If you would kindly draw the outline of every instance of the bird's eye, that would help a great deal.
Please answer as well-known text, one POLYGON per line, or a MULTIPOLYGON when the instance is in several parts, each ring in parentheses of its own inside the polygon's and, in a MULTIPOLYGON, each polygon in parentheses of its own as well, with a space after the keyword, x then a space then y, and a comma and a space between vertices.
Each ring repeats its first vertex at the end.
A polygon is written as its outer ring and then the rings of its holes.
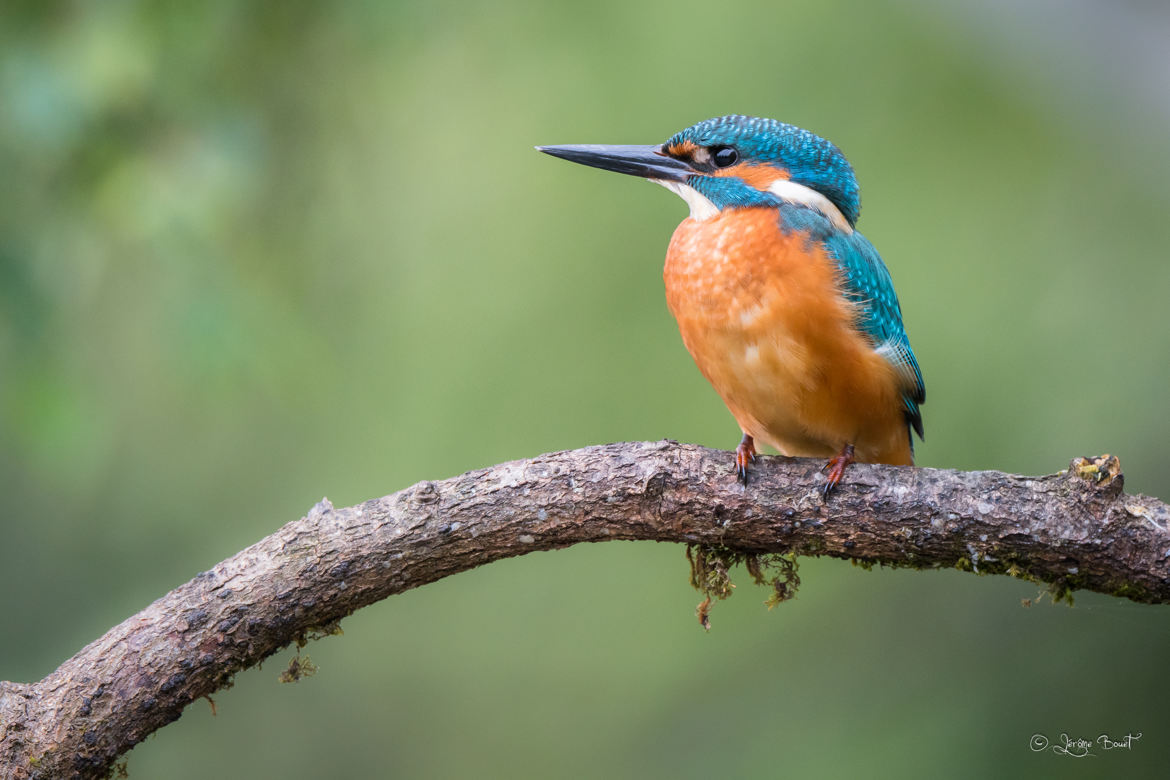
POLYGON ((736 163, 739 158, 738 152, 732 147, 724 146, 712 149, 712 159, 716 167, 722 168, 730 166, 736 163))

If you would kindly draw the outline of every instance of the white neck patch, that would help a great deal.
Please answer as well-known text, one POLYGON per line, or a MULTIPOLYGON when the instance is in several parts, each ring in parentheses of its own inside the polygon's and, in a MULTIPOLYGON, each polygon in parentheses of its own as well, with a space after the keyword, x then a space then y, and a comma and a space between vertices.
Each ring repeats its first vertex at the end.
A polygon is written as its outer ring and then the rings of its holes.
POLYGON ((853 232, 853 228, 838 208, 823 194, 805 186, 787 179, 779 178, 768 187, 767 191, 788 202, 805 205, 818 211, 824 216, 838 229, 848 234, 853 232))
POLYGON ((659 184, 678 195, 689 205, 691 218, 701 221, 708 219, 716 215, 719 211, 713 202, 693 188, 685 183, 671 180, 648 179, 659 184))
MULTIPOLYGON (((787 179, 778 178, 765 190, 787 202, 808 206, 821 213, 838 229, 847 234, 853 233, 853 228, 838 208, 823 194, 805 186, 787 179)), ((649 179, 680 196, 689 205, 690 217, 698 221, 704 221, 718 214, 719 210, 712 201, 692 187, 682 182, 670 180, 649 179)))

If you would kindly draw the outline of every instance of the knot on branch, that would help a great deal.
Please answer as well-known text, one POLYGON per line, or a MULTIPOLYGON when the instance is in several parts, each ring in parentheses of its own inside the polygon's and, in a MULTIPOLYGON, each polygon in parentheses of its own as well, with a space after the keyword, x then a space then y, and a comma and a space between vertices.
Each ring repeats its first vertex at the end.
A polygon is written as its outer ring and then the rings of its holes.
POLYGON ((1100 456, 1078 457, 1071 461, 1068 473, 1070 479, 1077 480, 1089 486, 1095 492, 1101 493, 1104 497, 1112 497, 1120 494, 1124 486, 1124 476, 1121 470, 1119 458, 1109 454, 1098 455, 1100 456))

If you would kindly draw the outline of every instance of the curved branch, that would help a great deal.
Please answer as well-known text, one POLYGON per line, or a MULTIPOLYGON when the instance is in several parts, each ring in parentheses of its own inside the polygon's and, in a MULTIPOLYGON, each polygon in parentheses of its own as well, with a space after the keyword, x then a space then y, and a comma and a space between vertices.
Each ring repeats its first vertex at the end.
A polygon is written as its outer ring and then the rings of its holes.
POLYGON ((506 463, 439 482, 423 482, 384 498, 337 510, 324 500, 299 519, 169 593, 79 652, 46 678, 31 684, 0 683, 0 776, 20 778, 102 777, 120 754, 178 716, 186 705, 227 685, 233 675, 296 641, 330 631, 343 616, 380 599, 492 561, 535 551, 614 539, 676 542, 753 554, 773 552, 832 556, 870 563, 921 568, 954 567, 985 573, 1006 573, 1052 584, 1060 595, 1082 588, 1154 603, 1170 603, 1170 507, 1153 498, 1125 495, 1116 458, 1076 459, 1065 473, 1041 477, 855 464, 827 504, 820 499, 821 461, 761 457, 745 490, 731 476, 728 453, 673 442, 613 444, 506 463))

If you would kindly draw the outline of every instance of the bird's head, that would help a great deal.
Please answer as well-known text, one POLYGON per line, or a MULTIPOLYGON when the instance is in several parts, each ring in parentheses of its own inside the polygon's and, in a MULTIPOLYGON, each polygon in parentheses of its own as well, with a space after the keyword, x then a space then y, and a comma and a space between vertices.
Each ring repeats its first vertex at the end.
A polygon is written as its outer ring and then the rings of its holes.
POLYGON ((725 209, 780 205, 784 201, 798 203, 817 210, 844 231, 852 230, 860 211, 858 188, 853 170, 837 146, 805 130, 770 119, 734 115, 705 120, 679 132, 660 145, 638 146, 580 145, 536 147, 542 152, 586 165, 647 178, 675 191, 689 204, 692 218, 706 219, 725 209))

